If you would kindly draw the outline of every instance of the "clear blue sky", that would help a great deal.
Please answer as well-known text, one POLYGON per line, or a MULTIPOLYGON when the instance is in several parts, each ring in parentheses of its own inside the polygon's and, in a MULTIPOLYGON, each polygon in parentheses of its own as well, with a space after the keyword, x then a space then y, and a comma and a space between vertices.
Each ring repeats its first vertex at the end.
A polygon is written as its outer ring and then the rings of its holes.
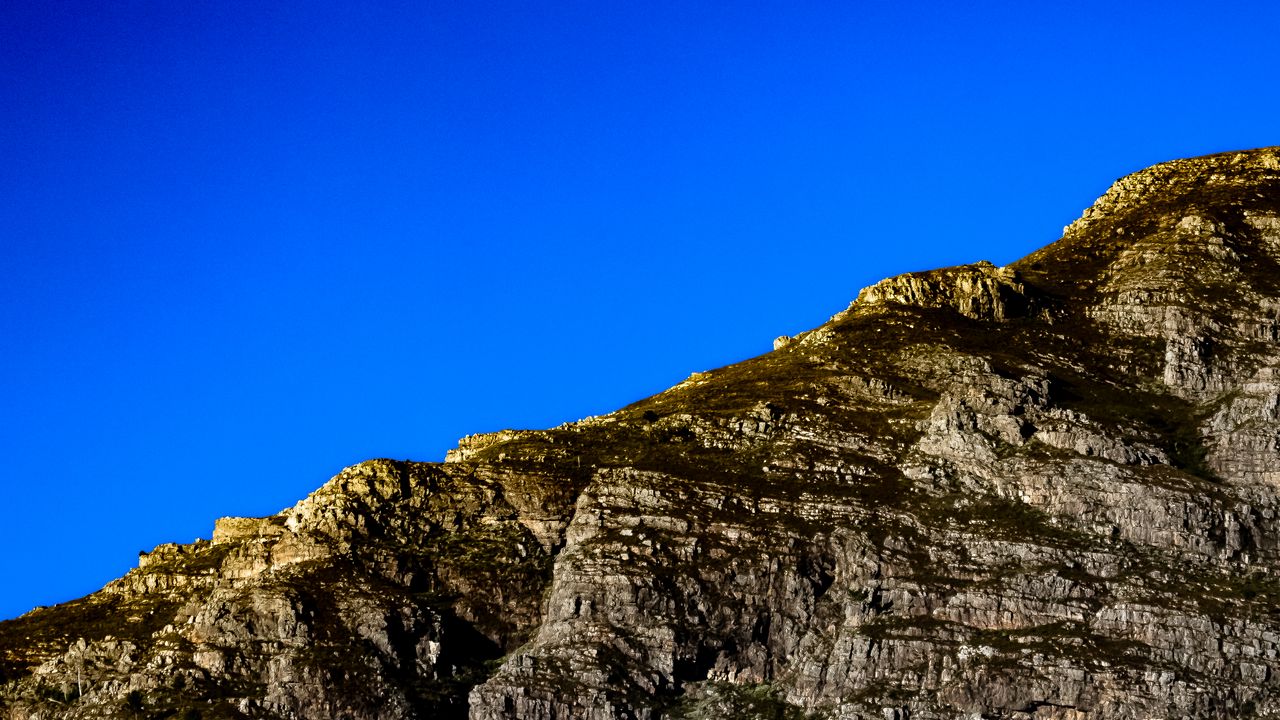
POLYGON ((216 516, 273 513, 293 503, 342 467, 375 456, 438 461, 459 435, 508 427, 541 427, 607 411, 665 388, 689 374, 768 351, 773 337, 815 326, 848 304, 860 287, 894 273, 986 259, 1003 265, 1050 241, 1116 177, 1162 159, 1280 143, 1276 4, 1077 3, 517 2, 22 2, 0 8, 0 455, 5 465, 0 513, 0 618, 90 592, 134 565, 138 549, 209 535, 216 516))

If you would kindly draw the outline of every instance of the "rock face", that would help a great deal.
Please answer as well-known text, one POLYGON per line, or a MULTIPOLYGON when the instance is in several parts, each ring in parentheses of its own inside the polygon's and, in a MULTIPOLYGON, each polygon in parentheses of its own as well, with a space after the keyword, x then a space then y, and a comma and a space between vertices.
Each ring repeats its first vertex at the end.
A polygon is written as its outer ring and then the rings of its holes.
POLYGON ((10 718, 526 718, 532 720, 698 718, 1106 718, 1280 716, 1280 151, 1270 149, 1170 162, 1122 179, 1055 243, 1004 269, 983 263, 883 280, 821 328, 778 341, 769 355, 707 373, 612 414, 546 430, 471 436, 443 464, 371 461, 347 469, 292 508, 270 518, 218 520, 211 541, 157 547, 131 573, 83 599, 0 624, 0 705, 10 718))

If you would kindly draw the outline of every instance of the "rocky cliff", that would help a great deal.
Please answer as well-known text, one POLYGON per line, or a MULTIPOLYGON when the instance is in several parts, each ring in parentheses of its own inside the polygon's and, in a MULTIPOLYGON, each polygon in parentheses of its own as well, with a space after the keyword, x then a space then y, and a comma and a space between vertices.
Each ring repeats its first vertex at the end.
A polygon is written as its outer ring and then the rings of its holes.
POLYGON ((373 460, 347 469, 295 506, 271 518, 218 520, 210 541, 160 547, 139 557, 139 567, 91 596, 0 624, 0 706, 13 718, 524 718, 530 720, 692 718, 1102 718, 1280 716, 1280 218, 1280 149, 1267 149, 1165 163, 1120 180, 1055 243, 1006 268, 983 263, 892 278, 864 290, 847 310, 759 358, 705 373, 613 414, 549 429, 467 437, 443 464, 373 460))

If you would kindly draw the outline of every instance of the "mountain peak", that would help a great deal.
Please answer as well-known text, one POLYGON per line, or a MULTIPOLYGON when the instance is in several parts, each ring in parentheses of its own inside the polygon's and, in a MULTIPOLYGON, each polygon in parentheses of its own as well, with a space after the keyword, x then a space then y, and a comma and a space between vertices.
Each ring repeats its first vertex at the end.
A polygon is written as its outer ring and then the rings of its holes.
POLYGON ((1269 149, 1167 162, 1121 179, 1055 243, 1005 268, 986 262, 896 276, 863 289, 849 308, 759 357, 704 373, 616 412, 547 430, 511 430, 464 438, 443 464, 373 460, 347 469, 293 507, 267 519, 219 519, 211 541, 162 546, 140 556, 139 567, 94 595, 0 624, 0 705, 14 717, 397 718, 413 717, 654 719, 707 717, 1080 718, 1280 716, 1280 468, 1280 151, 1269 149))
MULTIPOLYGON (((1276 195, 1280 187, 1280 148, 1271 147, 1248 151, 1224 153, 1165 162, 1120 178, 1077 220, 1065 228, 1062 239, 1018 261, 1012 266, 1059 294, 1073 294, 1069 283, 1091 287, 1107 272, 1117 276, 1133 268, 1119 257, 1136 244, 1144 244, 1148 259, 1157 248, 1182 257, 1183 264, 1201 256, 1217 263, 1232 251, 1225 248, 1240 236, 1266 232, 1277 216, 1276 195)), ((1266 242, 1259 246, 1253 243, 1248 250, 1271 257, 1277 251, 1266 242)))
POLYGON ((1251 188, 1280 180, 1280 147, 1268 147, 1253 150, 1229 152, 1163 162, 1127 175, 1117 180, 1102 197, 1083 213, 1082 217, 1064 230, 1064 237, 1082 231, 1093 222, 1109 216, 1119 215, 1128 210, 1180 200, 1189 205, 1223 199, 1219 193, 1230 193, 1234 202, 1248 205, 1247 191, 1251 188), (1188 196, 1194 199, 1187 203, 1188 196))

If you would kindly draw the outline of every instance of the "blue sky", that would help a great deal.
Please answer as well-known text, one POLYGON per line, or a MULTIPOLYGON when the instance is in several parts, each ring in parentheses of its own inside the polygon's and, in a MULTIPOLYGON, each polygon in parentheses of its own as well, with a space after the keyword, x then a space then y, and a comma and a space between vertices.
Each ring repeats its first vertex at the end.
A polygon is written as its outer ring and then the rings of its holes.
POLYGON ((272 513, 295 502, 342 467, 373 456, 437 461, 461 434, 511 427, 544 427, 622 406, 701 371, 768 351, 773 337, 819 325, 866 285, 894 273, 986 259, 1005 264, 1049 242, 1117 177, 1164 159, 1280 143, 1274 32, 1280 13, 1273 4, 1081 3, 467 2, 447 3, 11 2, 0 8, 0 454, 6 466, 0 515, 0 618, 85 594, 129 569, 141 548, 208 536, 216 516, 272 513))

